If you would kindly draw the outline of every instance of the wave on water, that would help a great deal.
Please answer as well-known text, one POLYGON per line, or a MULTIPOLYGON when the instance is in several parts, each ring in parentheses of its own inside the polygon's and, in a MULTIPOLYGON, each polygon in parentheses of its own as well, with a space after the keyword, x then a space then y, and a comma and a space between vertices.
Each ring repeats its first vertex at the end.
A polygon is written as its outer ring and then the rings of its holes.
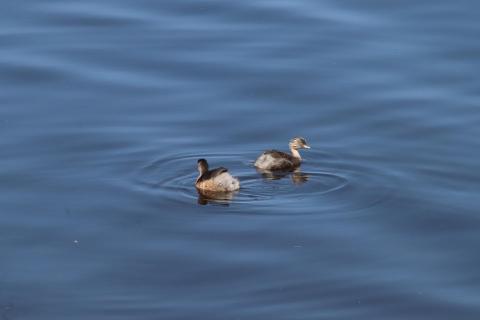
POLYGON ((385 173, 340 159, 331 154, 311 152, 299 170, 293 172, 273 173, 259 172, 254 168, 251 154, 237 154, 233 155, 217 154, 182 154, 155 159, 138 170, 135 181, 145 192, 187 205, 205 204, 220 205, 228 208, 228 213, 246 213, 270 215, 274 214, 283 215, 313 214, 328 215, 350 214, 373 206, 385 200, 391 193, 391 178, 385 173), (241 187, 238 192, 227 194, 213 194, 199 193, 193 185, 197 175, 196 162, 198 158, 206 158, 212 167, 223 166, 241 180, 241 187))

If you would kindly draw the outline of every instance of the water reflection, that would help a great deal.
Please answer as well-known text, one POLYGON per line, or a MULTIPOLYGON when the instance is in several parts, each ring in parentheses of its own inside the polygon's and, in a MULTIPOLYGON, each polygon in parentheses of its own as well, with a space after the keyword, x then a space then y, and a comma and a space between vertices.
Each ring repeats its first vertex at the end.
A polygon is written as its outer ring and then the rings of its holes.
POLYGON ((200 205, 204 205, 211 204, 216 205, 229 206, 230 203, 234 197, 234 195, 238 192, 223 192, 203 190, 196 188, 198 195, 197 203, 200 205))
POLYGON ((300 170, 300 168, 297 168, 292 171, 271 171, 259 169, 257 167, 257 172, 261 174, 264 179, 269 180, 277 180, 282 179, 287 177, 291 177, 292 182, 296 185, 298 185, 306 183, 309 179, 309 174, 305 173, 300 170))

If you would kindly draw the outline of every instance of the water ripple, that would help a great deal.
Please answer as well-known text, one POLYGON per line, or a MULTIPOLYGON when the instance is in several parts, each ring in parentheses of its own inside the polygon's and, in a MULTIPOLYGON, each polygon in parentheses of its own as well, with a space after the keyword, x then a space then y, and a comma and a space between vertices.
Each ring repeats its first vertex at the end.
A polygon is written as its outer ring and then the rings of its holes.
POLYGON ((230 206, 229 212, 248 212, 252 214, 296 215, 301 214, 337 215, 354 213, 381 203, 391 194, 391 178, 385 173, 343 161, 329 153, 309 153, 309 159, 302 166, 300 170, 276 174, 258 172, 253 165, 253 154, 237 154, 233 155, 217 154, 186 154, 169 156, 156 159, 139 169, 135 176, 136 184, 140 186, 142 191, 188 205, 198 204, 220 204, 230 206), (224 166, 241 181, 241 188, 238 192, 215 197, 198 193, 193 184, 197 176, 196 160, 203 157, 207 158, 212 167, 224 166))

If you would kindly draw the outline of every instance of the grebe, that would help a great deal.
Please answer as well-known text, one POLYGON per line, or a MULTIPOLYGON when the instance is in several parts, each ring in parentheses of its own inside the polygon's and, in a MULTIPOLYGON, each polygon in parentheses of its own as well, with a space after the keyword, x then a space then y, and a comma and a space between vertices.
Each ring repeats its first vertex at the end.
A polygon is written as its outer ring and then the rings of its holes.
POLYGON ((292 139, 289 143, 291 154, 275 150, 270 150, 266 151, 261 155, 259 156, 254 165, 259 169, 272 171, 279 170, 292 170, 300 166, 302 159, 298 150, 301 149, 310 149, 305 139, 301 137, 297 137, 292 139))
POLYGON ((223 167, 215 168, 217 169, 209 170, 208 162, 204 159, 197 160, 199 175, 195 183, 195 185, 198 189, 207 191, 224 192, 230 192, 238 190, 240 186, 239 180, 229 174, 227 169, 223 167))

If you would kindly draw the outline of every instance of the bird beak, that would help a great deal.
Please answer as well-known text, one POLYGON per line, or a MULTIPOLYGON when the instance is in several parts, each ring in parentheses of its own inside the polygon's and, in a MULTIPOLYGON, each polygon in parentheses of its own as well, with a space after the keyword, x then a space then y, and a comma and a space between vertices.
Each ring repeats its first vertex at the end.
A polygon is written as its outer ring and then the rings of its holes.
POLYGON ((307 145, 304 145, 304 148, 307 149, 311 149, 311 147, 307 145))

